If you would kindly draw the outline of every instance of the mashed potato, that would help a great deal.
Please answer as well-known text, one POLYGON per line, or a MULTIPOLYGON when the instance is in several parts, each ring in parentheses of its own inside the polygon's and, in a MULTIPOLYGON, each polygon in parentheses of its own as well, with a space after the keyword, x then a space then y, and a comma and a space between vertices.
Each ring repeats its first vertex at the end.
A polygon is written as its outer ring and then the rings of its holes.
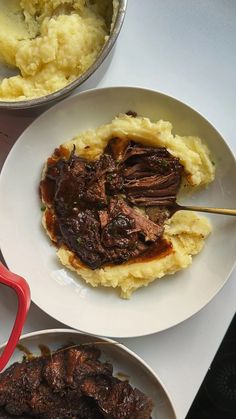
MULTIPOLYGON (((102 285, 108 287, 119 288, 122 298, 129 298, 133 292, 142 286, 146 286, 156 279, 175 272, 188 266, 192 263, 192 256, 200 252, 204 245, 204 241, 211 231, 211 225, 205 217, 200 217, 195 212, 178 211, 165 223, 164 238, 173 245, 171 250, 155 259, 143 262, 134 262, 130 261, 119 265, 107 266, 98 269, 92 270, 81 263, 78 257, 63 245, 58 249, 57 254, 62 264, 75 271, 88 283, 95 287, 102 285)), ((193 137, 172 136, 172 123, 164 121, 152 122, 147 118, 139 117, 135 118, 125 115, 120 115, 109 124, 104 125, 95 130, 83 132, 70 141, 62 145, 70 153, 74 147, 76 154, 91 160, 98 158, 103 152, 106 145, 112 137, 129 138, 146 145, 157 147, 162 146, 166 147, 171 154, 179 158, 184 168, 184 174, 183 182, 189 185, 191 189, 210 183, 214 178, 215 170, 210 158, 209 151, 199 138, 193 137)), ((50 209, 46 209, 43 219, 43 224, 46 229, 45 216, 50 209)))
POLYGON ((192 262, 192 255, 198 254, 204 245, 204 241, 211 231, 211 226, 209 222, 206 218, 197 216, 196 214, 185 211, 179 211, 168 221, 165 227, 165 238, 172 243, 173 250, 168 254, 150 261, 132 263, 132 261, 124 264, 109 266, 94 270, 87 268, 81 264, 71 251, 62 246, 58 251, 57 254, 62 264, 68 268, 75 271, 88 283, 94 287, 101 286, 111 287, 120 289, 120 294, 122 298, 130 298, 131 294, 140 287, 145 286, 157 279, 169 274, 173 274, 181 269, 188 267, 192 262))
MULTIPOLYGON (((0 60, 12 67, 19 69, 20 75, 3 79, 0 84, 0 100, 24 100, 28 98, 43 96, 62 88, 73 81, 87 70, 96 59, 104 44, 110 31, 108 24, 108 15, 111 11, 112 0, 21 0, 0 1, 0 60)), ((114 10, 117 10, 117 1, 114 1, 114 10)))
POLYGON ((181 137, 177 135, 173 136, 172 131, 172 125, 170 122, 161 120, 154 123, 147 118, 139 117, 135 118, 122 114, 117 117, 109 124, 104 125, 95 130, 89 130, 80 134, 63 145, 71 152, 75 144, 77 154, 91 160, 98 158, 102 153, 108 142, 112 137, 127 138, 136 141, 148 146, 156 147, 161 146, 166 147, 169 152, 174 156, 180 158, 180 163, 184 166, 185 182, 192 187, 197 187, 208 184, 214 180, 215 170, 210 158, 210 153, 206 145, 202 142, 200 138, 189 136, 181 137))

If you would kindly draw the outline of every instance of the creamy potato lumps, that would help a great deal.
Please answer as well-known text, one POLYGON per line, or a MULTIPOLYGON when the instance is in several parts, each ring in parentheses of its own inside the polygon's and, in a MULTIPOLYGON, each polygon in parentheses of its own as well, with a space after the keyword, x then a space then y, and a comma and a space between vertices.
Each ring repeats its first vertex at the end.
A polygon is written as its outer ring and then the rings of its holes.
POLYGON ((24 100, 28 98, 43 96, 51 93, 64 87, 86 71, 96 59, 106 40, 110 30, 106 22, 107 15, 111 10, 112 0, 98 0, 94 1, 86 0, 12 0, 7 4, 0 0, 3 4, 0 10, 0 60, 13 67, 19 69, 20 75, 3 79, 0 84, 0 100, 24 100))
MULTIPOLYGON (((200 252, 204 245, 204 241, 211 231, 211 225, 207 218, 198 216, 195 212, 178 211, 165 223, 164 238, 172 244, 172 250, 166 254, 159 256, 155 259, 141 262, 134 262, 130 261, 119 265, 107 266, 98 269, 92 270, 81 263, 78 257, 63 245, 58 249, 57 254, 62 264, 76 272, 88 283, 95 287, 102 285, 108 287, 119 288, 122 298, 129 298, 133 292, 142 286, 146 286, 156 279, 175 272, 188 266, 192 263, 192 256, 200 252)), ((95 130, 89 130, 80 134, 75 138, 63 144, 63 148, 71 152, 75 145, 75 154, 94 161, 102 154, 109 140, 114 137, 118 137, 124 139, 128 138, 148 146, 157 147, 163 146, 173 155, 179 158, 184 168, 183 184, 188 184, 191 189, 210 183, 214 178, 215 169, 211 161, 208 149, 198 137, 187 137, 173 136, 171 123, 164 121, 153 123, 147 118, 139 117, 135 118, 125 115, 120 115, 109 124, 104 125, 95 130)), ((46 229, 46 216, 48 209, 46 209, 43 218, 43 224, 46 229)))

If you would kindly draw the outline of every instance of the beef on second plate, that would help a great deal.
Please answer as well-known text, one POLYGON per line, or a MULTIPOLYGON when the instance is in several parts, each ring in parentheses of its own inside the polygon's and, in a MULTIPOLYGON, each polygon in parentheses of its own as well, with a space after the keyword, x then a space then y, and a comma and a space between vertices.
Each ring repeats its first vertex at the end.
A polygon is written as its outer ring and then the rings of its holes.
POLYGON ((36 417, 40 419, 63 419, 67 418, 90 419, 149 419, 153 408, 153 401, 138 389, 132 388, 128 381, 121 381, 112 375, 113 371, 112 365, 106 362, 102 363, 99 359, 101 352, 96 346, 82 345, 71 348, 62 348, 49 356, 40 357, 19 363, 15 363, 0 375, 0 418, 23 418, 36 417))

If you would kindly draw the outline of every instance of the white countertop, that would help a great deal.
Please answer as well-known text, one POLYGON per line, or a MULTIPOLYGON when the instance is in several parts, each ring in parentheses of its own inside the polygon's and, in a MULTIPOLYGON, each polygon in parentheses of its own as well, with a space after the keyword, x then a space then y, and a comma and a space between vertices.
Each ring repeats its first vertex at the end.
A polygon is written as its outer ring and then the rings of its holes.
MULTIPOLYGON (((96 77, 85 83, 80 90, 95 87, 102 87, 116 85, 133 85, 155 89, 174 96, 187 103, 204 115, 219 130, 235 153, 236 147, 235 125, 236 115, 235 97, 236 89, 236 1, 230 0, 129 0, 127 15, 108 70, 101 79, 99 71, 96 77)), ((123 343, 140 355, 156 372, 167 388, 173 401, 179 419, 184 419, 200 385, 235 312, 236 304, 236 272, 234 271, 225 286, 209 304, 192 318, 166 331, 148 337, 129 339, 121 339, 123 343)), ((0 113, 0 151, 5 158, 9 148, 8 139, 17 135, 32 119, 29 113, 25 116, 21 115, 0 113)), ((16 301, 13 292, 0 285, 0 311, 1 325, 0 344, 7 339, 14 319, 16 301)), ((54 328, 62 326, 43 312, 32 303, 24 332, 48 328, 54 328)))

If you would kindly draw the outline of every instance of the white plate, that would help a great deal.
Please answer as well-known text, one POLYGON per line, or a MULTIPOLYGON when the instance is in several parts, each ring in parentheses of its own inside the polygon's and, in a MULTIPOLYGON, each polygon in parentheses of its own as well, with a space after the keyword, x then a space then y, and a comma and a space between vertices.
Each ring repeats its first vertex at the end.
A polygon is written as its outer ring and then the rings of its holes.
MULTIPOLYGON (((54 329, 30 333, 21 337, 20 343, 32 353, 36 355, 40 355, 39 345, 45 345, 53 351, 65 345, 73 343, 76 344, 95 342, 102 352, 101 360, 111 362, 113 366, 113 376, 119 373, 129 377, 129 383, 134 387, 136 387, 145 393, 153 400, 154 404, 152 415, 152 419, 176 419, 176 415, 170 398, 165 388, 154 372, 145 362, 134 353, 124 346, 116 342, 106 339, 85 335, 73 330, 63 329, 54 329), (97 344, 101 341, 106 344, 97 344), (107 344, 109 342, 113 344, 107 344)), ((7 366, 8 367, 15 362, 21 362, 23 354, 20 350, 15 349, 10 362, 7 366)), ((5 346, 1 345, 0 351, 5 346)))
POLYGON ((38 186, 43 164, 56 146, 70 139, 84 129, 93 128, 110 121, 117 113, 133 110, 154 120, 166 119, 172 122, 176 133, 183 135, 198 135, 208 143, 216 163, 216 180, 205 190, 191 196, 188 202, 216 207, 236 208, 235 180, 236 176, 236 166, 234 158, 228 147, 218 132, 199 114, 181 102, 157 92, 136 88, 117 87, 85 92, 60 103, 41 116, 27 129, 16 143, 7 159, 0 177, 0 242, 5 259, 10 269, 26 278, 30 285, 33 301, 42 309, 50 315, 69 326, 89 333, 117 337, 141 336, 163 330, 188 318, 207 304, 224 285, 234 265, 235 255, 236 222, 234 217, 212 215, 213 231, 201 253, 194 257, 192 266, 174 275, 155 281, 147 287, 139 290, 127 301, 119 298, 116 290, 103 288, 92 288, 70 271, 61 266, 56 256, 55 249, 50 243, 41 225, 41 216, 38 186))

